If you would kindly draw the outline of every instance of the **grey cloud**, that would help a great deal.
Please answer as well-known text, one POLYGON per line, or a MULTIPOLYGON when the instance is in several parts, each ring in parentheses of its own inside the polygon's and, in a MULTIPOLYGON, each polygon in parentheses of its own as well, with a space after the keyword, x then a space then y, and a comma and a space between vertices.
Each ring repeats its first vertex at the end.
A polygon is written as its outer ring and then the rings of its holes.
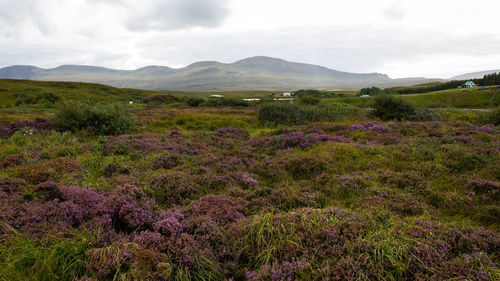
POLYGON ((149 0, 140 4, 148 7, 137 14, 133 13, 130 15, 130 19, 127 23, 127 27, 131 30, 137 31, 154 30, 174 30, 195 27, 216 27, 223 21, 228 14, 227 0, 169 0, 165 1, 157 0, 149 0))
POLYGON ((415 58, 424 55, 433 55, 441 58, 445 54, 474 55, 490 55, 494 53, 500 43, 500 39, 490 34, 478 34, 472 37, 471 42, 466 42, 460 37, 453 37, 437 31, 402 28, 393 28, 387 29, 364 26, 334 27, 311 30, 307 28, 286 29, 278 31, 216 34, 191 36, 186 34, 159 36, 155 36, 142 40, 138 47, 151 59, 161 64, 168 62, 179 65, 185 65, 198 60, 217 60, 223 62, 233 62, 248 56, 265 55, 294 61, 318 64, 342 71, 357 72, 375 72, 382 65, 388 61, 415 58), (481 40, 481 44, 474 47, 475 40, 481 40))
POLYGON ((29 24, 33 25, 37 30, 45 34, 49 33, 50 29, 48 22, 50 20, 44 17, 41 5, 41 1, 31 0, 0 0, 0 18, 0 36, 9 37, 9 38, 18 36, 19 29, 24 25, 29 24))

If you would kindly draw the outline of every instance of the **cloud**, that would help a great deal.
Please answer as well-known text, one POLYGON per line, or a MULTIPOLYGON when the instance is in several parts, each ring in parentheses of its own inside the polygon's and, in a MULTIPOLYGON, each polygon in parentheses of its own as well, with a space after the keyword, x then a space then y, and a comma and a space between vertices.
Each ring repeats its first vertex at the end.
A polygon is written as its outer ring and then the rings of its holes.
POLYGON ((0 0, 0 23, 0 36, 9 37, 9 38, 18 36, 19 30, 28 27, 34 29, 44 34, 48 33, 50 29, 50 25, 48 19, 44 16, 44 12, 42 8, 41 1, 31 0, 0 0))
POLYGON ((140 2, 140 6, 135 9, 130 9, 129 19, 126 26, 131 30, 136 31, 147 31, 151 30, 166 31, 182 29, 194 27, 215 27, 221 24, 229 12, 227 5, 229 1, 225 0, 148 0, 140 2))

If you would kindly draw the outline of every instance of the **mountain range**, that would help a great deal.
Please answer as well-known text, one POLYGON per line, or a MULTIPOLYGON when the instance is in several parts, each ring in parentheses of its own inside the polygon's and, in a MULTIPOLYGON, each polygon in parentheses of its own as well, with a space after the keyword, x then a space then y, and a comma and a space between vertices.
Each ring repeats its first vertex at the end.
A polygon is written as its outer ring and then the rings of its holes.
POLYGON ((381 87, 402 86, 441 80, 439 79, 415 78, 391 79, 387 74, 373 73, 352 73, 339 71, 316 65, 286 61, 281 59, 262 56, 243 59, 232 63, 223 63, 212 61, 197 62, 182 68, 172 68, 164 66, 148 66, 134 70, 117 70, 103 67, 76 65, 64 65, 51 69, 45 69, 34 66, 21 65, 11 66, 0 69, 0 78, 7 79, 26 79, 31 80, 56 81, 94 82, 122 88, 131 88, 157 90, 212 91, 253 90, 290 90, 304 88, 329 89, 336 88, 356 88, 375 85, 381 87))
POLYGON ((500 73, 500 69, 496 69, 498 70, 493 70, 476 72, 468 73, 455 76, 449 79, 452 80, 463 80, 472 79, 481 78, 485 75, 495 73, 500 73))

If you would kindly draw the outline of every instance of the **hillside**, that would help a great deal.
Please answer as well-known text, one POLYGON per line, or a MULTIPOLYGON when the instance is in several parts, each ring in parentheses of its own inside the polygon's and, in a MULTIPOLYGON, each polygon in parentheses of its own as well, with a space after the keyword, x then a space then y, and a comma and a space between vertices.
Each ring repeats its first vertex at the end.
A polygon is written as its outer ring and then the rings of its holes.
POLYGON ((0 106, 6 106, 13 105, 19 96, 28 97, 34 97, 46 94, 52 94, 64 100, 79 100, 104 101, 127 101, 131 100, 136 101, 140 100, 147 96, 157 94, 160 92, 134 89, 121 89, 99 84, 91 83, 69 82, 36 81, 24 80, 20 80, 0 79, 0 106))
POLYGON ((492 70, 476 72, 468 73, 455 76, 449 79, 452 80, 459 80, 474 79, 481 78, 485 75, 495 73, 500 73, 500 69, 496 69, 498 70, 492 70))
POLYGON ((197 62, 183 68, 174 69, 162 66, 149 66, 133 70, 117 70, 101 67, 91 66, 65 65, 50 69, 44 69, 33 66, 12 66, 0 69, 0 78, 9 79, 24 79, 48 81, 69 81, 99 83, 122 88, 133 88, 153 90, 216 91, 251 90, 286 90, 307 88, 355 87, 367 85, 393 85, 394 81, 399 85, 415 84, 425 82, 425 78, 419 79, 391 79, 387 75, 378 73, 369 73, 361 74, 338 71, 321 66, 287 61, 280 59, 260 56, 248 58, 230 64, 209 61, 203 62, 197 62))

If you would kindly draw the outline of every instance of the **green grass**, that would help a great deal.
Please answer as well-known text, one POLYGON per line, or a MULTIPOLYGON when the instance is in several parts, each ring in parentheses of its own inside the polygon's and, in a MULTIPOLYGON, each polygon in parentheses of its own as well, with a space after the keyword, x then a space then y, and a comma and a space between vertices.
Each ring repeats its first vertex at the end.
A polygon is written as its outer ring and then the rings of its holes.
MULTIPOLYGON (((462 91, 465 89, 460 89, 444 90, 435 92, 419 94, 414 94, 398 95, 398 97, 411 102, 417 106, 423 106, 435 103, 445 104, 453 107, 462 108, 488 108, 495 107, 500 105, 500 93, 495 94, 499 90, 481 89, 475 88, 468 91, 462 91)), ((373 105, 374 101, 373 97, 364 98, 356 97, 350 97, 348 98, 338 98, 325 100, 325 102, 331 102, 348 104, 360 107, 369 107, 373 105)))
POLYGON ((132 89, 121 89, 99 84, 74 82, 61 82, 21 80, 0 79, 0 106, 5 107, 12 107, 16 102, 15 94, 36 95, 47 93, 51 93, 56 95, 65 100, 101 102, 118 101, 125 102, 131 100, 137 102, 148 96, 159 94, 161 92, 132 89))

